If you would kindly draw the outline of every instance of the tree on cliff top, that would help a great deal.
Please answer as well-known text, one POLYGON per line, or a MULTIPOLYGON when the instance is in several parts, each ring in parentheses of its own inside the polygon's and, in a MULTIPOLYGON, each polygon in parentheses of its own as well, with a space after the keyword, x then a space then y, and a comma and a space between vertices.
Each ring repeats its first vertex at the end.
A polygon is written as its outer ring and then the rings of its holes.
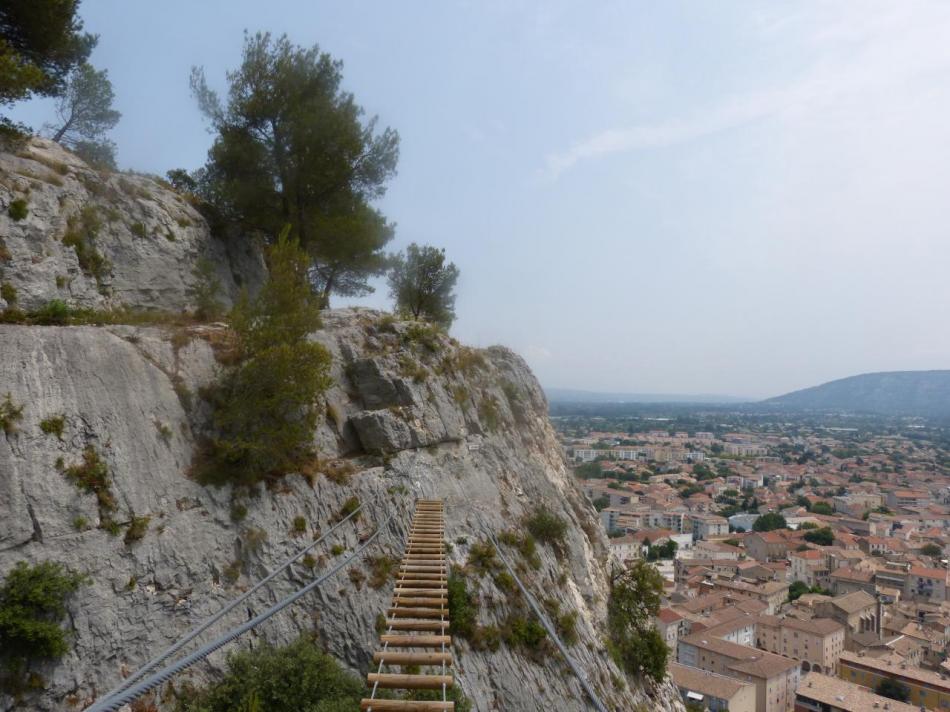
POLYGON ((191 85, 200 107, 218 134, 209 153, 202 189, 215 208, 244 227, 272 236, 286 223, 313 261, 311 281, 326 303, 330 293, 357 295, 373 291, 367 280, 385 270, 383 248, 392 237, 393 227, 370 203, 384 194, 386 182, 395 174, 399 141, 398 134, 389 128, 377 133, 377 118, 364 119, 364 111, 342 87, 342 64, 315 46, 309 49, 295 46, 284 36, 275 40, 268 34, 246 35, 241 67, 227 74, 229 89, 226 105, 208 85, 202 69, 192 69, 191 85))
POLYGON ((86 60, 97 41, 96 36, 83 32, 83 22, 77 15, 79 0, 4 0, 0 5, 0 104, 7 104, 27 98, 33 94, 52 96, 60 94, 70 71, 86 60))
POLYGON ((121 117, 120 113, 112 108, 114 94, 107 70, 96 70, 91 64, 83 63, 70 76, 65 90, 58 102, 56 111, 61 123, 53 138, 54 141, 70 144, 82 139, 97 140, 107 131, 115 126, 121 117))
POLYGON ((459 274, 458 268, 452 263, 446 263, 445 250, 429 246, 420 246, 414 243, 394 258, 388 279, 391 297, 395 300, 395 310, 400 314, 432 322, 448 330, 455 318, 455 288, 459 274))

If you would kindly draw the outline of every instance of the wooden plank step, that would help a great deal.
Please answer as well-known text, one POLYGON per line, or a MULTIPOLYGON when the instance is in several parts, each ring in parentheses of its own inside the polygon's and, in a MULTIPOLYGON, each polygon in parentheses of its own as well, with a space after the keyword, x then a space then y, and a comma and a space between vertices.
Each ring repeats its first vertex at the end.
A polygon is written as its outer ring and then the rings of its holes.
POLYGON ((447 589, 444 587, 440 588, 398 588, 394 590, 394 597, 414 597, 437 596, 443 596, 447 595, 447 589))
POLYGON ((446 675, 403 674, 385 673, 369 673, 367 677, 368 683, 371 687, 375 684, 382 688, 395 689, 442 689, 443 684, 448 687, 453 686, 453 676, 446 675))
POLYGON ((445 574, 447 568, 443 565, 439 565, 433 564, 434 565, 416 564, 407 564, 402 566, 401 567, 399 573, 407 572, 420 573, 440 573, 445 574))
POLYGON ((382 634, 379 639, 383 643, 387 643, 391 646, 402 647, 438 647, 451 645, 451 635, 416 635, 394 634, 382 634))
POLYGON ((424 606, 447 607, 448 601, 447 596, 431 597, 400 597, 394 596, 392 600, 394 606, 401 606, 405 605, 414 606, 424 606))
POLYGON ((443 631, 450 627, 450 622, 441 620, 423 620, 401 619, 386 619, 386 625, 387 629, 400 630, 423 631, 443 631))
POLYGON ((373 659, 374 663, 382 663, 386 665, 443 665, 452 665, 452 654, 448 652, 419 652, 389 651, 378 651, 374 653, 373 659))
POLYGON ((402 588, 418 588, 447 587, 447 581, 444 577, 420 578, 414 578, 406 577, 398 580, 396 585, 402 588))
POLYGON ((394 618, 438 618, 448 617, 449 613, 448 608, 412 607, 394 607, 387 610, 387 615, 394 618))
POLYGON ((360 710, 370 710, 377 712, 454 712, 454 701, 423 701, 401 700, 387 700, 363 698, 360 704, 360 710))

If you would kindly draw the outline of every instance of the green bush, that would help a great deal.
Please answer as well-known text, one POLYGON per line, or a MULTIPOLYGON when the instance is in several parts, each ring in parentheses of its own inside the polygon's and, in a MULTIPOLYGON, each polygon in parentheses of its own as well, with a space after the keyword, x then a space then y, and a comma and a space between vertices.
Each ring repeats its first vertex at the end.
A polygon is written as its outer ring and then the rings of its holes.
POLYGON ((300 535, 306 533, 307 527, 307 522, 305 517, 301 515, 298 515, 293 518, 291 534, 296 535, 300 535))
POLYGON ((547 632, 537 620, 512 613, 506 620, 502 628, 502 638, 509 647, 516 648, 522 648, 529 652, 545 652, 547 640, 547 632))
POLYGON ((500 412, 498 406, 498 402, 495 396, 483 396, 478 406, 478 416, 480 421, 488 432, 496 432, 500 426, 500 412))
POLYGON ((8 216, 15 221, 22 221, 28 216, 29 212, 27 201, 21 198, 17 198, 11 202, 8 208, 8 216))
POLYGON ((108 518, 107 515, 116 510, 116 502, 110 487, 108 467, 94 447, 90 445, 84 449, 82 462, 64 469, 62 473, 84 492, 92 493, 96 495, 100 512, 104 519, 108 518))
POLYGON ((60 563, 44 562, 32 566, 20 561, 6 576, 0 590, 0 676, 0 690, 15 695, 21 691, 26 672, 33 661, 59 659, 69 650, 69 641, 59 623, 66 614, 66 602, 86 580, 84 576, 71 572, 60 563))
POLYGON ((0 284, 0 297, 9 304, 14 304, 17 300, 17 290, 12 284, 5 282, 0 284))
POLYGON ((63 244, 74 249, 81 269, 96 278, 97 282, 101 280, 111 268, 111 263, 96 249, 94 241, 102 225, 95 206, 86 206, 78 216, 71 216, 67 221, 67 228, 62 240, 63 244))
POLYGON ((366 685, 362 679, 345 671, 335 660, 320 650, 315 641, 307 637, 302 637, 286 647, 274 647, 266 644, 254 650, 231 655, 228 660, 228 671, 222 680, 202 690, 189 689, 179 696, 176 712, 227 712, 256 710, 260 712, 341 712, 358 709, 366 685))
POLYGON ((40 428, 43 433, 49 435, 55 435, 59 438, 61 438, 63 433, 65 422, 65 415, 57 415, 45 419, 40 422, 40 428))
POLYGON ((0 404, 0 428, 2 428, 5 434, 10 435, 16 432, 17 428, 17 423, 22 420, 23 405, 18 405, 13 402, 11 393, 8 392, 0 404))
POLYGON ((206 258, 199 258, 193 271, 194 283, 190 291, 195 304, 195 316, 201 321, 212 321, 220 317, 224 311, 219 299, 221 285, 212 262, 206 258))
POLYGON ((368 557, 367 561, 371 573, 369 584, 373 589, 379 589, 386 585, 393 576, 397 570, 399 565, 399 560, 393 557, 385 555, 368 557))
POLYGON ((133 516, 127 529, 124 538, 124 544, 129 545, 140 540, 144 537, 148 529, 150 520, 150 516, 143 516, 139 517, 133 516))
POLYGON ((562 547, 565 542, 565 537, 567 529, 567 523, 558 516, 542 506, 537 508, 532 514, 525 519, 525 525, 533 537, 540 542, 549 544, 557 548, 562 547))
POLYGON ((63 301, 55 298, 46 304, 34 313, 34 318, 39 325, 61 325, 66 324, 69 320, 71 315, 71 311, 68 305, 63 301))
POLYGON ((466 566, 478 575, 493 574, 501 569, 501 564, 496 555, 496 551, 493 545, 489 542, 474 542, 470 548, 466 566))
POLYGON ((458 572, 451 571, 447 582, 448 596, 448 604, 450 612, 450 633, 466 639, 471 639, 477 627, 478 600, 468 589, 466 578, 458 572))
POLYGON ((330 355, 323 346, 309 341, 308 336, 320 326, 319 301, 312 291, 308 278, 309 257, 295 242, 288 240, 285 232, 269 252, 269 278, 253 302, 244 295, 232 313, 232 327, 237 334, 242 360, 224 379, 212 395, 214 435, 197 461, 194 473, 199 482, 216 485, 233 484, 251 486, 265 479, 277 477, 299 468, 312 456, 312 434, 317 422, 316 400, 329 385, 330 355))
POLYGON ((147 230, 145 224, 142 222, 134 222, 130 227, 130 232, 135 236, 141 238, 147 238, 147 230))

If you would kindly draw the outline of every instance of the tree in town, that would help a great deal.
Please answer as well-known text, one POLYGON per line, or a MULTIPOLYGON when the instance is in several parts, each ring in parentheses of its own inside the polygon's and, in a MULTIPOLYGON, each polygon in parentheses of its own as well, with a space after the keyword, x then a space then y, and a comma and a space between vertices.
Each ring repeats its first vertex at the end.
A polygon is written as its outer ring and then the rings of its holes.
POLYGON ((329 385, 330 355, 322 345, 310 341, 307 337, 321 325, 319 304, 308 283, 309 260, 297 242, 285 230, 268 252, 269 277, 253 301, 244 294, 232 312, 231 325, 237 336, 241 361, 222 381, 213 396, 213 423, 215 434, 196 466, 196 476, 202 482, 218 485, 228 483, 252 485, 266 478, 285 474, 301 464, 312 455, 312 436, 317 416, 316 399, 329 385))
POLYGON ((616 663, 629 674, 644 675, 656 681, 662 680, 665 675, 669 649, 652 623, 659 610, 663 588, 663 580, 656 567, 642 560, 637 560, 630 568, 615 572, 612 577, 608 602, 608 616, 609 650, 616 663))
POLYGON ((821 527, 823 528, 812 529, 805 532, 804 537, 805 540, 811 543, 822 546, 831 546, 834 541, 834 532, 828 527, 821 527))
POLYGON ((757 518, 753 524, 753 531, 760 532, 772 531, 778 529, 787 529, 787 523, 784 517, 780 514, 776 512, 770 512, 757 518))
POLYGON ((429 246, 419 246, 413 242, 404 252, 394 257, 388 279, 391 297, 395 300, 395 311, 406 316, 431 322, 446 329, 450 327, 455 318, 455 288, 459 275, 459 269, 452 263, 446 263, 445 250, 429 246))
POLYGON ((96 36, 83 32, 83 24, 77 13, 80 0, 5 0, 0 5, 0 104, 7 104, 27 98, 32 95, 55 96, 63 90, 68 73, 86 60, 97 41, 96 36))
POLYGON ((64 145, 72 146, 81 141, 97 145, 110 146, 104 142, 104 134, 118 123, 121 114, 113 108, 114 94, 107 70, 97 70, 90 64, 84 63, 70 74, 65 90, 58 101, 56 112, 60 122, 59 127, 53 136, 53 140, 64 145))
POLYGON ((879 695, 903 702, 907 702, 910 697, 910 692, 908 687, 896 680, 891 678, 883 678, 874 690, 879 695))
POLYGON ((817 501, 812 504, 809 511, 814 514, 826 515, 830 516, 834 514, 834 511, 831 505, 825 501, 817 501))
POLYGON ((942 551, 941 547, 936 544, 932 543, 928 543, 921 548, 920 552, 924 555, 932 557, 937 557, 942 555, 942 551))
POLYGON ((293 45, 285 35, 275 40, 267 33, 245 35, 242 65, 227 75, 229 87, 226 103, 208 85, 202 68, 192 68, 191 86, 200 108, 217 133, 199 184, 201 196, 229 220, 267 236, 275 235, 285 223, 291 225, 291 234, 311 257, 313 286, 327 299, 330 293, 356 295, 373 291, 368 278, 386 270, 383 248, 393 236, 393 226, 370 204, 384 194, 387 181, 395 174, 399 142, 398 133, 388 128, 378 132, 376 117, 367 119, 352 95, 342 89, 342 64, 315 46, 308 49, 293 45))

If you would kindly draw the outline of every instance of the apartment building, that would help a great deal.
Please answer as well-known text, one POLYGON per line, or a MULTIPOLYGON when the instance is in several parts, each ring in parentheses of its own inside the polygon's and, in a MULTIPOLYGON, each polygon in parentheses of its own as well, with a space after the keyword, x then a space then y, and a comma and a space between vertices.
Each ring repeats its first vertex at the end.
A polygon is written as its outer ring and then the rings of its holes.
POLYGON ((828 558, 823 551, 814 549, 791 552, 788 556, 790 567, 791 580, 805 583, 810 587, 818 585, 826 586, 828 582, 829 568, 828 558))
POLYGON ((735 678, 706 671, 700 669, 671 662, 668 667, 669 674, 684 700, 711 712, 756 712, 756 689, 752 683, 741 681, 735 678))
POLYGON ((907 688, 910 694, 908 702, 916 706, 941 710, 950 708, 950 682, 944 674, 922 669, 896 661, 889 657, 879 658, 864 656, 859 653, 845 652, 840 656, 838 676, 843 680, 874 689, 886 678, 898 682, 907 688))
POLYGON ((786 559, 788 550, 788 540, 786 536, 776 531, 768 532, 754 532, 745 537, 743 543, 750 556, 759 561, 769 561, 786 559))
POLYGON ((689 519, 691 523, 691 529, 694 540, 707 540, 728 535, 729 531, 729 526, 728 521, 723 517, 711 514, 694 513, 689 515, 689 519))
POLYGON ((677 660, 680 664, 735 678, 753 684, 756 690, 756 712, 790 712, 793 708, 796 688, 800 678, 799 666, 796 661, 771 653, 698 633, 679 640, 677 660))
POLYGON ((904 596, 913 600, 923 600, 937 604, 947 601, 947 581, 948 571, 944 569, 935 569, 920 567, 911 567, 905 577, 904 596))
POLYGON ((756 618, 756 646, 770 652, 793 658, 800 663, 803 672, 815 671, 834 674, 837 669, 837 663, 840 656, 845 650, 845 628, 840 622, 827 618, 814 618, 809 620, 763 615, 756 618))
POLYGON ((802 678, 796 693, 795 712, 870 712, 877 710, 884 712, 919 712, 919 708, 913 705, 877 695, 870 689, 838 678, 812 672, 802 678))

